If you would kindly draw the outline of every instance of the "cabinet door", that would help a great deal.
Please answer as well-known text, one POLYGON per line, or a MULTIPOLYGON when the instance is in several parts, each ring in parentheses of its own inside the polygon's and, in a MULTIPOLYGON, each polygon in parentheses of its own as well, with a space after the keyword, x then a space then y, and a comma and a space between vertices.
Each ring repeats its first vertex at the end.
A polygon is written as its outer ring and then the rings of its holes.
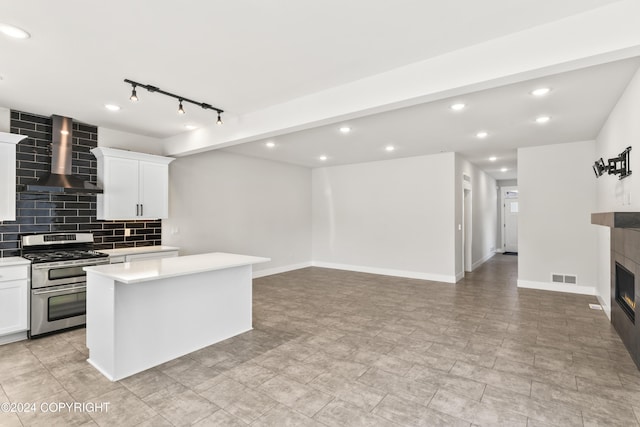
POLYGON ((168 165, 141 161, 140 161, 139 165, 140 175, 139 181, 140 183, 140 202, 142 205, 142 213, 141 218, 148 219, 159 219, 168 217, 168 165))
POLYGON ((16 178, 16 166, 15 145, 7 143, 0 142, 0 221, 5 220, 15 220, 16 178))
POLYGON ((3 335, 28 330, 27 292, 27 280, 15 280, 11 281, 0 282, 0 335, 3 335))
POLYGON ((127 255, 126 260, 128 262, 139 260, 160 259, 165 258, 178 257, 178 251, 163 251, 161 252, 157 252, 137 254, 127 255))
POLYGON ((114 157, 106 159, 104 165, 105 169, 104 173, 103 216, 97 217, 100 219, 134 219, 138 218, 138 210, 137 205, 140 203, 138 199, 138 161, 134 160, 114 157))

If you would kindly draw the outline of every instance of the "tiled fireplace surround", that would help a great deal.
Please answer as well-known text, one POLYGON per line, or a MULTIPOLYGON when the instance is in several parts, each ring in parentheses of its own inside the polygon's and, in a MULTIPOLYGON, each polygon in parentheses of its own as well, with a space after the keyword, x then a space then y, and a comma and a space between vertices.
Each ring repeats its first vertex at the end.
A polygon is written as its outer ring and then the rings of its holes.
POLYGON ((640 296, 640 212, 609 212, 592 214, 592 224, 608 226, 611 230, 611 276, 610 280, 611 286, 611 322, 640 370, 640 317, 637 308, 635 325, 616 300, 616 262, 634 274, 635 297, 636 307, 640 296))

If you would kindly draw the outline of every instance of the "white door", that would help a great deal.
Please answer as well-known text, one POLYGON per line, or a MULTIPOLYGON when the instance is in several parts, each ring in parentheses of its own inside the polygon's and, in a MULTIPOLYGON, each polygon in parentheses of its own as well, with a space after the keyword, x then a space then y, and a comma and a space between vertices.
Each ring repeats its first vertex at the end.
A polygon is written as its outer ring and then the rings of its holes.
POLYGON ((148 219, 168 218, 168 165, 162 164, 140 161, 140 176, 139 180, 140 184, 140 196, 141 210, 140 217, 148 219))
POLYGON ((109 182, 104 184, 109 190, 104 192, 105 218, 110 219, 136 219, 137 205, 139 203, 138 184, 138 161, 114 157, 114 158, 105 159, 105 180, 109 182))
POLYGON ((472 195, 471 190, 463 189, 464 197, 463 215, 464 217, 463 223, 464 231, 463 236, 464 264, 463 262, 464 271, 469 272, 473 271, 472 256, 472 195))
POLYGON ((0 221, 7 220, 15 221, 16 207, 16 153, 16 144, 0 142, 0 221))
POLYGON ((519 207, 517 190, 515 191, 506 191, 504 195, 503 204, 503 224, 504 252, 518 252, 518 217, 519 207))
POLYGON ((27 320, 28 322, 28 295, 29 291, 27 288, 28 285, 26 279, 21 280, 5 281, 0 282, 0 335, 24 331, 28 329, 27 320))

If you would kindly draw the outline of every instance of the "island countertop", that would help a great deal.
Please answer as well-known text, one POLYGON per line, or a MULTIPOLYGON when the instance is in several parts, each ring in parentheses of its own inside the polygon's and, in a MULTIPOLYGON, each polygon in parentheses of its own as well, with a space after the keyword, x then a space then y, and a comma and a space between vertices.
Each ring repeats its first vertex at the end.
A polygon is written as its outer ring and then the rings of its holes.
POLYGON ((128 284, 138 283, 217 270, 254 264, 270 261, 270 258, 259 257, 227 253, 217 252, 160 259, 155 259, 115 264, 85 267, 85 271, 107 277, 121 283, 128 284))

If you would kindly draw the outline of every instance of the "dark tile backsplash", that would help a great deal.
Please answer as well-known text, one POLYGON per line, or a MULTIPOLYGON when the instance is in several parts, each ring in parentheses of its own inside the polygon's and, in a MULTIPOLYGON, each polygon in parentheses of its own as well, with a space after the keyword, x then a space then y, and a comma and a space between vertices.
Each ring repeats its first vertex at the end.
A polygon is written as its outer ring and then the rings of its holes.
MULTIPOLYGON (((0 256, 5 257, 19 255, 21 234, 65 231, 94 232, 96 250, 128 247, 161 245, 161 220, 149 221, 136 220, 128 221, 102 221, 96 219, 96 196, 83 194, 38 193, 20 191, 23 185, 34 180, 50 170, 51 118, 17 111, 11 111, 10 132, 29 136, 17 145, 16 150, 17 184, 16 221, 0 221, 0 256), (125 237, 125 228, 131 229, 131 236, 125 237)), ((73 122, 73 146, 72 173, 84 179, 96 183, 97 161, 90 151, 98 143, 98 130, 96 126, 73 122)))

